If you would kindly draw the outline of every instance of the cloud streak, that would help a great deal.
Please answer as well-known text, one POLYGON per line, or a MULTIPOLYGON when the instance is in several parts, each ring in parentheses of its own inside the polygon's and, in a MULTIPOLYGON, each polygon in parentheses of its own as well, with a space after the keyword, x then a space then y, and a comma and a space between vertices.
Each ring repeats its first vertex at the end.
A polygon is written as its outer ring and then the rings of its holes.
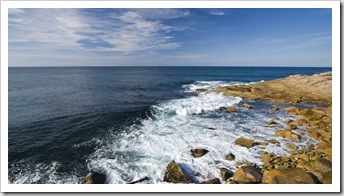
POLYGON ((23 44, 23 48, 29 43, 33 49, 42 50, 48 48, 76 50, 97 51, 111 51, 125 54, 129 53, 146 51, 177 48, 181 44, 172 41, 173 37, 169 33, 173 31, 173 27, 164 24, 156 18, 175 18, 188 16, 190 12, 170 9, 165 10, 166 12, 156 9, 156 11, 141 9, 139 11, 129 10, 114 12, 107 12, 105 16, 101 16, 90 13, 86 10, 80 9, 9 9, 9 46, 23 44))

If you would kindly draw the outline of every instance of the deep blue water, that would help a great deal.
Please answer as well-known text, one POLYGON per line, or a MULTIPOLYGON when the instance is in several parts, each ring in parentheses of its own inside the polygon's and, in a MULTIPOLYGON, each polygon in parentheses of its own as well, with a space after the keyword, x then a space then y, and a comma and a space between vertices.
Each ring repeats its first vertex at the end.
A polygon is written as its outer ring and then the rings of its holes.
POLYGON ((43 175, 34 180, 25 179, 25 175, 32 179, 38 167, 40 172, 47 172, 49 168, 54 167, 54 175, 59 177, 57 183, 64 183, 63 177, 72 175, 80 177, 85 175, 89 172, 88 163, 88 157, 103 145, 102 141, 111 135, 120 134, 123 129, 134 124, 139 124, 151 115, 149 108, 165 101, 184 98, 195 94, 183 91, 183 86, 199 81, 248 82, 256 82, 284 77, 294 74, 303 74, 310 75, 331 70, 331 68, 275 68, 267 67, 263 68, 251 67, 80 67, 66 67, 62 68, 9 68, 9 95, 8 100, 9 132, 9 181, 18 183, 50 183, 47 176, 43 175), (51 165, 58 162, 58 166, 51 165))

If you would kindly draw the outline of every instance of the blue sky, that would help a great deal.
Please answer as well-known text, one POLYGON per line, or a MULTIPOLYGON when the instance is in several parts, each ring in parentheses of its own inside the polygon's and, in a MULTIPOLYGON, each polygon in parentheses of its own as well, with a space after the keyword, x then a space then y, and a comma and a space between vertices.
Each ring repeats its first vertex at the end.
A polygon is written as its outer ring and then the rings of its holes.
POLYGON ((327 66, 331 66, 332 62, 332 18, 331 9, 289 9, 283 8, 265 9, 133 9, 31 9, 9 9, 9 66, 172 66, 327 66))

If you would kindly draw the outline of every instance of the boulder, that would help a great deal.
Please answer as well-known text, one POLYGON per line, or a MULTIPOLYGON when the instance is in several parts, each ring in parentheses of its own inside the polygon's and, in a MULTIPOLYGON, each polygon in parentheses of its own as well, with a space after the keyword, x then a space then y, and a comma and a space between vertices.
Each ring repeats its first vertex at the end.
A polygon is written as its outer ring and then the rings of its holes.
POLYGON ((332 170, 328 171, 324 173, 322 178, 321 181, 323 184, 332 184, 332 170))
POLYGON ((96 172, 92 172, 88 174, 82 183, 83 184, 105 184, 107 176, 103 174, 96 172))
POLYGON ((231 161, 235 159, 235 155, 231 153, 229 153, 226 157, 225 159, 231 161))
POLYGON ((233 172, 225 168, 221 168, 220 170, 221 174, 221 178, 225 181, 226 181, 233 176, 233 172))
POLYGON ((294 123, 297 127, 298 126, 307 126, 308 124, 308 123, 305 119, 301 118, 297 119, 294 121, 294 123))
POLYGON ((280 110, 282 107, 283 106, 277 105, 273 105, 272 109, 275 111, 280 110))
POLYGON ((221 181, 217 178, 213 178, 215 179, 211 179, 203 182, 200 184, 221 184, 221 181))
POLYGON ((292 122, 294 121, 291 119, 289 119, 285 121, 287 125, 288 124, 292 122))
POLYGON ((293 106, 288 108, 287 108, 284 110, 290 114, 294 115, 298 114, 298 108, 297 108, 293 106))
POLYGON ((238 112, 238 109, 236 107, 232 106, 231 106, 227 108, 227 112, 238 112))
POLYGON ((239 138, 235 140, 235 144, 243 147, 250 148, 254 145, 254 140, 249 139, 245 138, 239 138))
POLYGON ((315 184, 316 182, 311 175, 307 173, 307 172, 300 168, 281 168, 279 169, 275 169, 267 171, 264 172, 263 176, 262 183, 267 184, 315 184))
POLYGON ((198 93, 207 92, 209 90, 205 89, 196 89, 197 94, 198 93))
POLYGON ((256 145, 267 146, 268 144, 268 142, 258 141, 260 142, 255 142, 254 145, 256 145))
POLYGON ((266 123, 269 125, 274 125, 278 124, 276 121, 272 120, 271 120, 266 123))
POLYGON ((242 107, 250 109, 253 108, 252 106, 246 103, 245 102, 242 106, 242 107))
POLYGON ((246 183, 244 184, 251 183, 260 183, 262 179, 262 175, 257 168, 256 168, 252 166, 242 166, 234 173, 233 180, 234 180, 239 183, 246 183))
POLYGON ((276 136, 284 138, 291 139, 297 142, 300 142, 301 135, 295 133, 289 130, 277 130, 275 133, 276 136))
POLYGON ((228 109, 226 107, 222 106, 218 109, 221 111, 226 111, 228 109))
POLYGON ((267 141, 270 143, 273 144, 279 144, 279 142, 275 139, 271 139, 267 141))
POLYGON ((318 159, 315 159, 314 166, 315 169, 322 173, 325 173, 332 170, 332 162, 328 160, 320 158, 316 158, 318 159))
POLYGON ((163 181, 167 182, 176 183, 192 183, 192 180, 184 173, 180 167, 175 161, 171 161, 168 165, 166 169, 163 181))
POLYGON ((297 129, 297 126, 294 124, 289 124, 288 127, 289 130, 293 130, 297 129))
POLYGON ((194 158, 198 158, 203 156, 209 152, 209 151, 205 149, 200 148, 198 149, 192 149, 190 150, 191 154, 194 158))

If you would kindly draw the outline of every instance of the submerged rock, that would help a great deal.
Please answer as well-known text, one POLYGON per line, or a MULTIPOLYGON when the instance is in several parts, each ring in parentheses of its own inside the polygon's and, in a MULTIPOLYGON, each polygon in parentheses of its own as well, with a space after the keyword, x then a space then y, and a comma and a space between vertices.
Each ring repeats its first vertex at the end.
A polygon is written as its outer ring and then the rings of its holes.
POLYGON ((221 168, 220 170, 221 174, 221 178, 225 181, 226 181, 233 176, 233 172, 225 168, 221 168))
POLYGON ((236 107, 232 106, 231 106, 227 108, 227 112, 238 112, 238 109, 236 107))
POLYGON ((103 174, 96 172, 92 172, 88 174, 82 183, 83 184, 105 184, 105 183, 107 176, 103 174))
POLYGON ((192 183, 192 180, 184 173, 180 167, 175 161, 171 161, 168 165, 166 169, 163 181, 167 182, 176 183, 192 183))
POLYGON ((260 173, 258 169, 252 166, 242 166, 234 173, 233 180, 239 183, 257 183, 261 182, 262 178, 262 174, 260 173))
POLYGON ((243 147, 250 148, 254 145, 254 140, 249 139, 245 138, 239 138, 235 140, 235 144, 243 147))
POLYGON ((235 159, 235 155, 231 153, 230 153, 226 156, 226 160, 227 160, 231 161, 235 159))
POLYGON ((191 154, 194 158, 198 158, 203 156, 209 152, 209 151, 205 149, 200 148, 198 149, 192 149, 190 150, 191 154))
POLYGON ((213 178, 215 179, 211 179, 207 181, 202 182, 201 184, 221 184, 221 181, 217 178, 213 178))
POLYGON ((196 89, 197 94, 198 93, 205 92, 209 91, 206 89, 196 89))
POLYGON ((262 183, 267 184, 315 184, 316 182, 311 175, 307 173, 307 172, 300 168, 291 168, 285 169, 287 168, 283 168, 279 169, 274 169, 269 171, 265 171, 263 175, 262 183))
POLYGON ((253 108, 252 106, 246 103, 245 102, 242 106, 242 107, 250 109, 253 108))

